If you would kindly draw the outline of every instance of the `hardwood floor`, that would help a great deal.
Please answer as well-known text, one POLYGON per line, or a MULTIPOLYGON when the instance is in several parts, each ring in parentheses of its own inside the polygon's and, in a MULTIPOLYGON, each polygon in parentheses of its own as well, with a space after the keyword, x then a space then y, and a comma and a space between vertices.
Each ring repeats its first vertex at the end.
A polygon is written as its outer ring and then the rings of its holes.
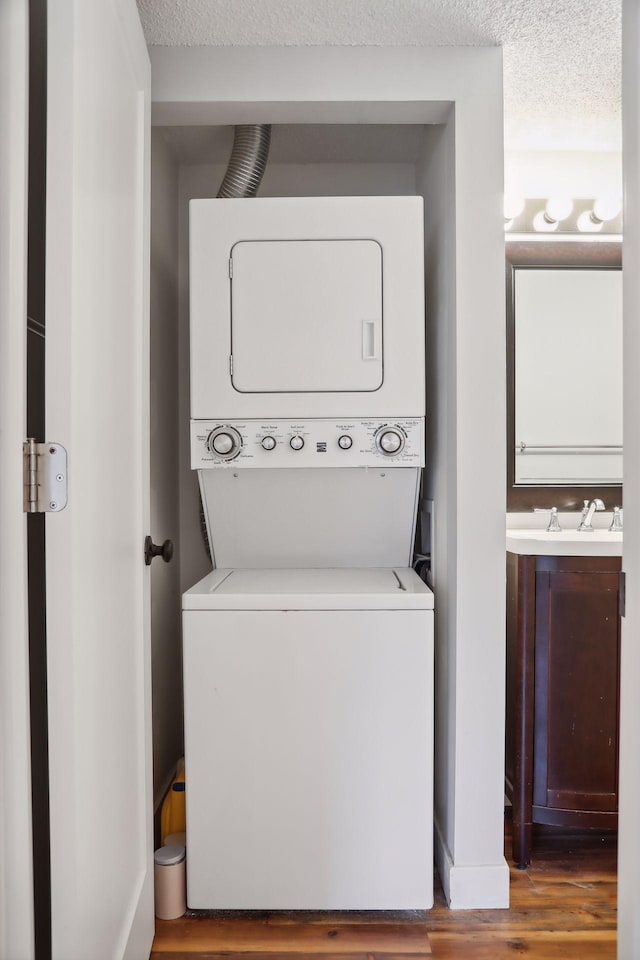
MULTIPOLYGON (((156 934, 151 960, 230 960, 268 960, 277 956, 286 960, 390 960, 500 960, 525 956, 530 960, 614 960, 616 951, 616 847, 612 837, 580 836, 549 830, 537 834, 532 865, 526 870, 511 869, 511 910, 449 911, 436 877, 435 909, 423 914, 281 914, 263 914, 220 916, 188 915, 176 921, 156 921, 156 934)), ((506 852, 510 860, 510 837, 507 833, 506 852)))

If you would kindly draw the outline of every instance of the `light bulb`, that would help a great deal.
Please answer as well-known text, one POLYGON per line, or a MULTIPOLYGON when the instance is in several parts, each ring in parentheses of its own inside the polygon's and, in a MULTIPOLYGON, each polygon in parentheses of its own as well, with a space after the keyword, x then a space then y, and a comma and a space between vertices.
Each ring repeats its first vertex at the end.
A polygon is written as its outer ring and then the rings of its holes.
POLYGON ((588 232, 592 233, 599 232, 602 227, 602 221, 594 220, 592 215, 592 211, 585 211, 580 214, 577 220, 577 227, 580 232, 588 232))
POLYGON ((544 214, 545 219, 550 223, 557 223, 566 219, 571 215, 573 208, 573 201, 569 198, 561 196, 550 197, 546 204, 544 214))
POLYGON ((558 225, 558 221, 549 221, 545 216, 545 211, 539 211, 535 216, 533 220, 533 227, 536 232, 553 232, 557 230, 558 225))
POLYGON ((614 219, 620 214, 622 206, 622 201, 620 195, 609 194, 597 198, 594 203, 593 209, 591 213, 591 218, 595 223, 600 224, 614 219))
POLYGON ((525 204, 524 198, 514 195, 506 195, 504 199, 504 217, 505 221, 512 221, 520 216, 524 210, 525 204))

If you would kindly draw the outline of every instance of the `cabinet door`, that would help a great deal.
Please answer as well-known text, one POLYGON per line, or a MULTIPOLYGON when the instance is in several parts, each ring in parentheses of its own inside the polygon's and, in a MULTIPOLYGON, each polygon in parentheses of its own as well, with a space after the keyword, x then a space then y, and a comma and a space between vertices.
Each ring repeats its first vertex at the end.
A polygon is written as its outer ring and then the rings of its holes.
POLYGON ((536 580, 535 725, 534 769, 534 805, 558 809, 592 811, 615 811, 617 807, 617 771, 619 643, 618 576, 614 573, 589 572, 538 573, 536 580))

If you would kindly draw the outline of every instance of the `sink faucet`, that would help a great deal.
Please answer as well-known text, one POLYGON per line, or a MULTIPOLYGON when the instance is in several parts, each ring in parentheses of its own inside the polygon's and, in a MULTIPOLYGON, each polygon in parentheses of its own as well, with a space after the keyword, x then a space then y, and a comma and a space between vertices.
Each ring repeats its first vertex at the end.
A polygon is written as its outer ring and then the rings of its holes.
POLYGON ((582 512, 581 519, 578 529, 579 532, 593 532, 592 519, 593 515, 596 511, 600 512, 605 510, 605 504, 601 499, 596 498, 591 501, 585 500, 582 512))
POLYGON ((613 510, 613 515, 609 531, 614 532, 620 532, 623 530, 622 513, 620 506, 615 506, 613 510))

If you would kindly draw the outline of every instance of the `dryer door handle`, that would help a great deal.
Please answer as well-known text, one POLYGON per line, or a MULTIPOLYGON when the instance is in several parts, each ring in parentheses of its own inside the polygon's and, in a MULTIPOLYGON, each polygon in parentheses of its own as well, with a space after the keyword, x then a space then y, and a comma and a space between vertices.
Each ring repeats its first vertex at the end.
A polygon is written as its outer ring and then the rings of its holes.
POLYGON ((362 320, 362 356, 363 360, 374 360, 378 359, 377 340, 377 320, 362 320))

